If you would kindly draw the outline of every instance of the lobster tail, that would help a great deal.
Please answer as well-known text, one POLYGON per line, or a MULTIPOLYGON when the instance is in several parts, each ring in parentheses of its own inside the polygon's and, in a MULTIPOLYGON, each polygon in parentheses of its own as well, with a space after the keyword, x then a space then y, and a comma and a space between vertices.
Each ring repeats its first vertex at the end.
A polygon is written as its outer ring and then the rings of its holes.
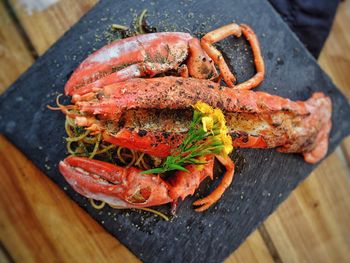
POLYGON ((329 135, 332 124, 331 120, 332 110, 332 104, 330 98, 319 92, 313 94, 305 103, 307 110, 308 108, 309 115, 302 120, 302 124, 295 135, 291 144, 288 144, 280 148, 279 151, 284 152, 294 152, 297 150, 303 153, 304 160, 309 163, 315 163, 321 160, 327 154, 328 148, 329 135))

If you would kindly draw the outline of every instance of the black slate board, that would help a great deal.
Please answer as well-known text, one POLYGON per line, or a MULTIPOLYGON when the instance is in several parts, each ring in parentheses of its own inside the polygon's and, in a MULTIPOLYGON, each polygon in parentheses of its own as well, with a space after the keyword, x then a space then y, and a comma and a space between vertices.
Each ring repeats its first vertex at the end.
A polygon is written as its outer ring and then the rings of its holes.
MULTIPOLYGON (((315 167, 304 162, 300 155, 280 154, 273 150, 237 150, 233 156, 237 166, 237 172, 233 183, 218 204, 206 212, 199 214, 192 210, 191 204, 196 197, 189 198, 180 205, 177 216, 170 222, 166 222, 146 213, 120 211, 105 207, 101 212, 91 208, 86 199, 75 193, 67 184, 57 170, 57 163, 66 156, 63 125, 64 121, 63 114, 47 110, 46 105, 53 104, 58 93, 62 93, 64 84, 71 73, 84 58, 96 48, 103 46, 106 42, 104 35, 111 23, 131 24, 133 16, 146 7, 149 11, 149 23, 160 31, 189 31, 199 36, 204 33, 233 21, 250 24, 259 37, 267 68, 266 81, 257 89, 293 99, 307 99, 315 91, 322 91, 332 98, 333 106, 333 127, 330 139, 330 153, 350 130, 350 108, 348 102, 321 70, 315 61, 267 2, 257 0, 241 1, 237 0, 201 1, 128 1, 101 1, 51 48, 0 97, 0 131, 4 134, 73 199, 141 259, 147 262, 166 262, 170 261, 185 262, 219 262, 229 255, 288 195, 315 167)), ((219 43, 240 80, 247 79, 254 71, 251 62, 251 56, 244 40, 230 39, 219 43)), ((218 184, 218 179, 202 189, 201 194, 206 194, 218 184)))

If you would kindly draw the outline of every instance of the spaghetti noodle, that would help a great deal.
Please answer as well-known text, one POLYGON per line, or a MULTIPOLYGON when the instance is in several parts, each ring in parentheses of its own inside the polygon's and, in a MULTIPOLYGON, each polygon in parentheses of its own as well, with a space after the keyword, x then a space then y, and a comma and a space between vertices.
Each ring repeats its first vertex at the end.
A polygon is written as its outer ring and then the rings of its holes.
MULTIPOLYGON (((66 115, 65 128, 68 137, 66 139, 67 145, 66 143, 67 150, 71 155, 76 156, 94 158, 104 160, 108 160, 114 163, 128 167, 135 166, 143 170, 150 169, 161 162, 157 159, 153 160, 153 163, 150 163, 151 157, 144 153, 142 153, 126 148, 103 142, 101 133, 92 136, 91 132, 81 127, 76 126, 74 121, 75 120, 66 115)), ((95 199, 88 199, 92 207, 99 210, 104 208, 106 204, 114 208, 121 209, 116 207, 111 204, 103 202, 96 203, 95 199)), ((170 220, 168 216, 156 210, 149 208, 136 208, 138 209, 152 213, 168 221, 170 220)))

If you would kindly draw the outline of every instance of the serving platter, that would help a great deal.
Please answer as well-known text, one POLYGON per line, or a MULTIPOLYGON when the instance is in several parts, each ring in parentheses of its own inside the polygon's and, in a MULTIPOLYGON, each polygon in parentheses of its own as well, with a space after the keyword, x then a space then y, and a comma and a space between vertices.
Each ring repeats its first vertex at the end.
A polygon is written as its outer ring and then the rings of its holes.
MULTIPOLYGON (((191 204, 197 197, 190 198, 181 204, 177 217, 169 223, 161 220, 149 214, 127 211, 118 211, 108 208, 98 212, 92 208, 85 199, 73 192, 58 173, 56 164, 66 156, 63 127, 64 119, 61 113, 48 111, 46 105, 53 104, 58 93, 62 93, 64 84, 71 72, 93 50, 102 46, 109 40, 103 37, 112 23, 130 24, 134 16, 147 7, 149 13, 148 22, 159 31, 188 31, 198 36, 215 28, 233 21, 248 23, 253 27, 260 40, 267 70, 266 79, 258 89, 293 99, 306 99, 315 91, 322 91, 331 96, 334 106, 333 125, 330 152, 349 131, 350 127, 347 116, 350 112, 348 103, 319 68, 316 63, 269 5, 265 2, 249 1, 242 3, 238 1, 218 1, 212 4, 208 1, 194 2, 163 2, 121 1, 116 4, 112 1, 102 1, 91 11, 59 41, 1 97, 0 112, 0 130, 40 168, 111 233, 127 246, 139 257, 145 261, 171 260, 184 261, 221 261, 268 215, 315 166, 305 164, 299 155, 284 155, 271 150, 237 150, 233 156, 238 168, 234 182, 217 205, 207 212, 199 214, 192 211, 191 204)), ((240 82, 254 73, 249 50, 242 39, 238 40, 230 38, 219 45, 227 56, 240 82)), ((215 187, 217 181, 201 189, 203 195, 215 187)))

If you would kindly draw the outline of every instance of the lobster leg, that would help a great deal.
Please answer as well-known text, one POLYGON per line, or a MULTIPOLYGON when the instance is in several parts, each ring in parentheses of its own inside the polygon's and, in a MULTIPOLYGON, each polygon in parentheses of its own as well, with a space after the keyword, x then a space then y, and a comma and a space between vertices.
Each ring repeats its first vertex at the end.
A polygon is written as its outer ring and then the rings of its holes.
POLYGON ((174 176, 169 179, 169 182, 171 186, 169 193, 173 200, 177 200, 180 197, 183 201, 188 195, 193 195, 195 191, 198 187, 201 182, 207 177, 213 178, 214 156, 210 155, 205 155, 207 156, 203 156, 203 159, 206 163, 203 165, 187 165, 186 168, 188 172, 184 171, 180 171, 176 172, 174 176))
POLYGON ((199 79, 206 79, 213 80, 217 78, 218 74, 213 62, 213 61, 206 53, 201 46, 201 44, 199 40, 195 38, 194 38, 188 41, 189 48, 189 56, 187 62, 188 69, 189 73, 190 76, 199 79))
POLYGON ((214 61, 219 67, 221 73, 227 85, 236 89, 251 89, 255 87, 261 83, 264 77, 264 64, 260 49, 258 40, 255 34, 252 29, 248 26, 244 24, 238 25, 233 23, 217 29, 206 34, 201 40, 201 45, 202 47, 214 61), (243 34, 251 45, 254 58, 255 67, 257 72, 254 77, 244 82, 237 85, 234 84, 236 80, 235 76, 233 75, 225 61, 220 51, 217 50, 212 44, 222 40, 227 37, 233 35, 239 37, 243 34))
POLYGON ((215 48, 212 44, 216 42, 220 41, 227 37, 231 35, 238 37, 240 37, 242 33, 239 25, 233 23, 228 25, 227 25, 210 32, 205 35, 201 40, 201 46, 214 61, 218 66, 223 77, 226 83, 229 87, 233 87, 236 80, 235 76, 233 75, 225 61, 220 51, 215 48))
POLYGON ((188 68, 186 64, 181 65, 177 70, 178 74, 178 75, 182 77, 183 78, 188 78, 189 76, 189 72, 188 68))
POLYGON ((216 154, 216 158, 225 166, 226 170, 221 182, 219 185, 211 194, 204 198, 198 200, 193 203, 194 206, 200 206, 194 210, 200 212, 201 212, 207 209, 212 205, 219 200, 225 191, 229 186, 231 183, 233 179, 234 173, 234 169, 235 167, 233 162, 228 156, 224 157, 217 155, 216 154))
POLYGON ((249 26, 245 24, 241 24, 240 26, 243 34, 248 41, 252 49, 253 54, 254 58, 254 63, 257 71, 255 75, 250 79, 246 81, 235 86, 236 89, 250 89, 254 88, 260 84, 263 81, 265 73, 265 68, 263 59, 261 53, 259 42, 254 32, 249 26))

